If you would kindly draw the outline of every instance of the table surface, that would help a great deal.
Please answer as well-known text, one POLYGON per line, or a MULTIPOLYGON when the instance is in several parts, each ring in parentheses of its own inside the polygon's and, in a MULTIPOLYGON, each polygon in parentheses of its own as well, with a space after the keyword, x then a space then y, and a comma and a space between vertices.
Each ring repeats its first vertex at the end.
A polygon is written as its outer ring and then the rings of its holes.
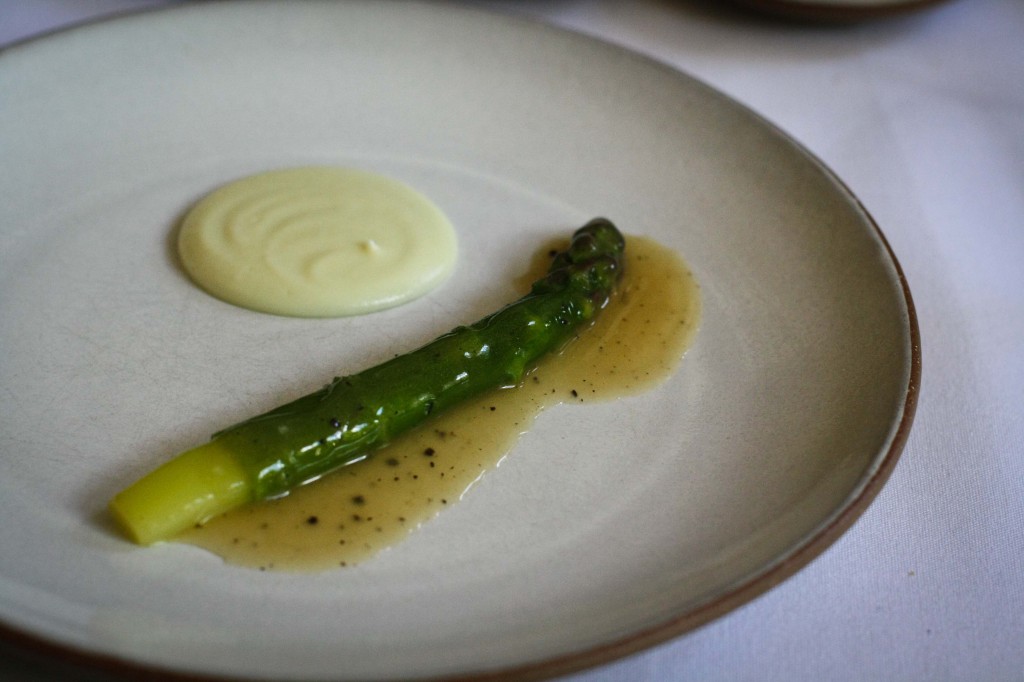
MULTIPOLYGON (((896 471, 871 507, 847 534, 797 575, 752 602, 690 634, 634 656, 569 677, 576 682, 626 680, 1024 680, 1024 39, 1024 3, 1020 0, 953 0, 918 12, 842 26, 809 25, 768 19, 722 3, 695 1, 523 0, 470 3, 533 17, 617 43, 670 64, 722 90, 787 131, 834 169, 868 208, 888 238, 908 278, 916 303, 923 343, 923 379, 915 425, 896 471)), ((166 0, 0 0, 0 47, 57 28, 124 10, 174 4, 166 0)), ((0 680, 53 680, 54 667, 4 647, 0 652, 0 680)), ((93 679, 87 671, 62 671, 65 679, 93 679)))

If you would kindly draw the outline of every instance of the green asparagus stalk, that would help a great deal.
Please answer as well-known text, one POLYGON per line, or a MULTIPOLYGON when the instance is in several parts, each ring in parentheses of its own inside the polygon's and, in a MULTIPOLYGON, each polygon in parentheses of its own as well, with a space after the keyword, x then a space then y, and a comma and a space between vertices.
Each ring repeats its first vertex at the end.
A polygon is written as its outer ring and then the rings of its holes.
POLYGON ((211 441, 178 456, 114 496, 109 508, 128 536, 142 545, 168 539, 185 529, 244 503, 279 496, 336 468, 359 461, 424 420, 486 390, 518 384, 541 357, 565 344, 606 305, 621 274, 624 239, 612 222, 598 217, 575 232, 567 249, 555 256, 546 276, 534 283, 529 294, 473 324, 456 328, 419 349, 353 375, 336 378, 323 389, 214 434, 211 441))

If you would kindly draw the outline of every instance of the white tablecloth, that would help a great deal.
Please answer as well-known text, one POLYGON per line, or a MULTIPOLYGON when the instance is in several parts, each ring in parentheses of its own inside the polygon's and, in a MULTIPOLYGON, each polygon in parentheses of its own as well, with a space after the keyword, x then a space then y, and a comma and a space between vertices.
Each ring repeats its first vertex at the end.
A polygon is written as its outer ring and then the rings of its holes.
MULTIPOLYGON (((579 682, 626 680, 1024 680, 1024 0, 956 0, 916 14, 836 28, 782 23, 710 2, 590 0, 520 1, 473 3, 533 16, 617 43, 669 63, 721 89, 785 129, 831 166, 862 200, 888 238, 907 275, 917 308, 923 343, 923 381, 916 421, 900 463, 876 501, 845 536, 796 576, 751 603, 697 631, 646 652, 572 677, 579 682)), ((170 4, 167 0, 0 0, 0 47, 50 29, 119 10, 170 4)), ((0 649, 0 680, 53 680, 51 667, 5 648, 0 649)))

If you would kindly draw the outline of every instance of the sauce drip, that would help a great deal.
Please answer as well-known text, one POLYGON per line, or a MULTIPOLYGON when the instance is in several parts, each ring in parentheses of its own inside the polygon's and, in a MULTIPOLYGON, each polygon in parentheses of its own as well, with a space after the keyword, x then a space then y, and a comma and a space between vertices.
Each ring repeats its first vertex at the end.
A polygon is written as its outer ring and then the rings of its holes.
MULTIPOLYGON (((458 501, 485 472, 495 467, 541 411, 560 403, 583 403, 636 394, 654 387, 673 373, 695 333, 700 319, 699 289, 690 271, 676 253, 644 237, 627 237, 626 268, 616 296, 592 325, 558 354, 545 359, 518 387, 494 391, 438 416, 359 463, 341 469, 286 496, 234 510, 184 534, 178 539, 218 554, 228 562, 268 570, 309 571, 358 564, 402 538, 448 506, 458 501)), ((539 278, 548 264, 539 262, 529 281, 539 278)))
POLYGON ((258 173, 227 184, 204 197, 185 216, 178 237, 178 250, 183 266, 195 282, 212 295, 239 306, 274 314, 308 317, 330 317, 368 313, 402 304, 422 295, 442 282, 451 272, 458 256, 455 231, 443 213, 424 196, 397 180, 364 171, 330 167, 302 167, 258 173))

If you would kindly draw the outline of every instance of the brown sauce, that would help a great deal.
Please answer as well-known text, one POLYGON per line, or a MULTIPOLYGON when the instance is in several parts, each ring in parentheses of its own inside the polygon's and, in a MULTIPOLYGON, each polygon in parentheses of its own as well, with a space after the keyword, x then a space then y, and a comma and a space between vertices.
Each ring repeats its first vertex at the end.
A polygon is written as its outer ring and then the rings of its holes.
MULTIPOLYGON (((309 571, 358 564, 400 540, 468 492, 473 483, 502 459, 540 412, 557 404, 609 400, 649 390, 672 374, 697 330, 700 314, 699 289, 689 269, 675 253, 644 237, 627 238, 627 263, 619 291, 594 324, 558 354, 545 360, 516 388, 498 390, 437 417, 358 464, 351 465, 291 492, 288 496, 234 510, 182 535, 179 540, 205 548, 232 563, 268 570, 309 571)), ((536 279, 547 264, 539 261, 527 281, 536 279)))

